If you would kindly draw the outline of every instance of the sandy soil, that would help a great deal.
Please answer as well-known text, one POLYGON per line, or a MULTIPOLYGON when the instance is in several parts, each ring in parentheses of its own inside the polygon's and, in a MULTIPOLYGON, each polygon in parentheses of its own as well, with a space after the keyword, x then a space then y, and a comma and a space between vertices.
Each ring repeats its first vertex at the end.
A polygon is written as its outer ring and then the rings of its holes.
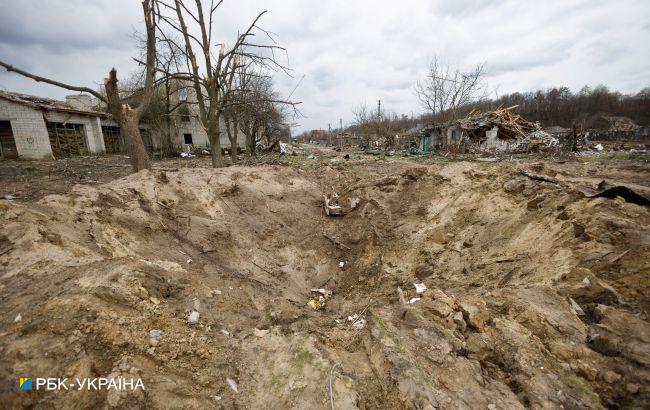
MULTIPOLYGON (((377 157, 312 148, 318 158, 266 156, 254 166, 233 166, 217 170, 202 167, 205 160, 158 162, 155 169, 109 181, 127 172, 114 159, 89 170, 102 174, 73 186, 50 184, 59 193, 43 195, 31 190, 44 180, 27 180, 17 201, 0 201, 0 400, 14 407, 98 408, 340 408, 645 408, 650 402, 650 280, 648 208, 618 199, 585 199, 576 186, 593 186, 603 178, 645 192, 650 186, 648 154, 599 155, 560 161, 527 159, 492 163, 431 158, 377 157), (142 377, 145 391, 17 391, 17 380, 22 377, 142 377), (321 195, 337 192, 345 216, 325 216, 321 195), (558 179, 558 184, 533 180, 517 173, 519 168, 558 179), (312 287, 333 292, 321 304, 312 287), (197 324, 187 323, 193 310, 201 313, 197 324), (417 294, 415 284, 424 284, 428 290, 417 294), (236 382, 236 392, 226 379, 236 382)), ((36 163, 19 163, 34 175, 45 175, 36 163)))

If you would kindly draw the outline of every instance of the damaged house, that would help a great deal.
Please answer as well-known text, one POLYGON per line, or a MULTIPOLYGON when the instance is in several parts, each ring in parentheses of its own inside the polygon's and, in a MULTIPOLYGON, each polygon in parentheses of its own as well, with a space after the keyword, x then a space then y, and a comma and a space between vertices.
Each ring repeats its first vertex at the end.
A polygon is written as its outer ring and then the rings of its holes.
MULTIPOLYGON (((12 92, 0 91, 0 159, 22 158, 27 159, 43 159, 100 154, 112 154, 125 152, 125 142, 117 122, 107 113, 95 109, 89 95, 68 95, 64 101, 12 92)), ((171 117, 171 146, 178 151, 189 151, 193 149, 209 149, 210 144, 207 134, 191 104, 191 96, 178 95, 176 102, 189 101, 187 112, 174 113, 171 117)), ((153 153, 161 148, 162 130, 146 123, 140 123, 140 131, 143 142, 148 152, 153 153)), ((222 148, 229 149, 230 143, 224 122, 222 118, 220 140, 222 148)), ((240 130, 237 141, 240 148, 245 146, 245 134, 240 130)))
POLYGON ((585 123, 585 129, 587 129, 593 139, 610 140, 621 140, 635 137, 641 128, 631 118, 620 116, 613 116, 601 113, 592 116, 587 119, 585 123))
POLYGON ((423 152, 428 152, 429 149, 443 149, 461 152, 472 151, 492 151, 525 152, 544 146, 553 144, 553 138, 541 128, 539 124, 527 121, 512 111, 517 106, 482 113, 472 112, 465 118, 427 127, 420 136, 418 148, 423 152))
POLYGON ((76 155, 99 154, 106 152, 102 130, 101 118, 108 116, 106 113, 95 111, 90 108, 90 97, 83 95, 67 96, 65 102, 51 99, 10 92, 0 91, 0 158, 7 159, 20 157, 28 159, 38 159, 76 155))

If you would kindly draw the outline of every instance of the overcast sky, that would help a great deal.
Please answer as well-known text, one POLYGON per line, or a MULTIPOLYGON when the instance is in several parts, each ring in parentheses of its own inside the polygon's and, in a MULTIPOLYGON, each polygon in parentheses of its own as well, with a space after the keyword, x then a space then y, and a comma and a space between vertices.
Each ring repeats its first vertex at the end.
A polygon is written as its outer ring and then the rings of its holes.
MULTIPOLYGON (((422 112, 413 93, 413 85, 426 68, 427 60, 436 55, 462 68, 486 62, 489 85, 500 94, 566 85, 576 92, 584 85, 602 84, 625 93, 632 93, 650 85, 650 0, 565 0, 559 1, 485 0, 371 0, 321 1, 303 0, 226 0, 218 15, 217 37, 228 41, 251 21, 260 10, 270 10, 260 23, 263 27, 276 33, 280 44, 287 48, 293 77, 275 76, 281 95, 287 96, 304 75, 292 99, 300 101, 304 117, 297 120, 301 125, 293 133, 314 128, 338 127, 340 117, 346 125, 353 120, 352 109, 364 101, 374 107, 378 98, 388 110, 410 115, 422 112)), ((114 65, 121 74, 137 69, 130 57, 137 54, 132 34, 143 27, 140 2, 133 0, 0 0, 0 59, 27 70, 68 83, 96 87, 114 65)), ((60 98, 69 92, 1 71, 0 89, 60 98)))

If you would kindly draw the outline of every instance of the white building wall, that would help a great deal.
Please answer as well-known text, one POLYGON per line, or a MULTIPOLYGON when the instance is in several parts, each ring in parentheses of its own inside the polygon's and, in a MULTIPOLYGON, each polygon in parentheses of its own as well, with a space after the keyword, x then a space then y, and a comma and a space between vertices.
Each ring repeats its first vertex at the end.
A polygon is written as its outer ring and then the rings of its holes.
POLYGON ((86 143, 89 153, 94 154, 101 154, 105 153, 105 147, 101 130, 101 124, 98 117, 94 116, 88 116, 63 112, 58 112, 50 111, 45 113, 45 117, 49 122, 53 122, 75 124, 79 124, 83 125, 83 130, 86 143))
MULTIPOLYGON (((184 134, 188 133, 193 135, 192 136, 193 147, 199 147, 208 148, 210 145, 207 133, 199 121, 197 117, 191 117, 189 122, 184 122, 179 119, 177 122, 177 130, 178 128, 177 140, 173 142, 176 146, 182 149, 186 148, 184 141, 184 134)), ((220 121, 220 143, 222 148, 229 148, 230 144, 224 119, 221 116, 220 121)), ((240 130, 238 137, 238 144, 242 149, 245 145, 245 134, 240 130)))
POLYGON ((16 103, 2 99, 0 99, 0 120, 6 121, 10 121, 17 149, 17 153, 19 157, 29 159, 37 159, 52 158, 52 152, 46 127, 42 112, 25 105, 16 103))

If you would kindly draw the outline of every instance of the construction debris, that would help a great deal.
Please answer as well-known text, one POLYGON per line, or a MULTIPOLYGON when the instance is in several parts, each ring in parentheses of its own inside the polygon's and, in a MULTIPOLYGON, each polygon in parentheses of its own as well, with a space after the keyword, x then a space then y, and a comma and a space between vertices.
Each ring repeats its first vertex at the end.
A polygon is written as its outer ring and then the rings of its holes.
POLYGON ((327 300, 332 296, 332 292, 328 290, 321 288, 312 288, 311 292, 319 295, 309 300, 307 304, 309 306, 315 310, 319 310, 325 307, 327 300))
POLYGON ((646 196, 624 185, 612 185, 604 180, 598 184, 596 191, 585 187, 579 187, 578 189, 586 198, 595 198, 602 197, 612 199, 619 197, 623 198, 627 202, 634 203, 638 205, 645 206, 650 205, 650 199, 646 196))
POLYGON ((552 183, 557 184, 560 182, 557 179, 541 175, 531 173, 522 169, 517 169, 518 173, 534 180, 537 180, 552 183))
MULTIPOLYGON (((528 152, 534 149, 540 149, 555 145, 557 141, 537 123, 527 121, 512 110, 518 106, 513 106, 483 113, 473 111, 463 119, 435 125, 425 129, 422 133, 430 139, 429 144, 434 148, 458 151, 483 151, 528 152)), ((429 147, 420 144, 419 150, 425 153, 429 151, 429 147)))
POLYGON ((323 195, 324 208, 327 216, 339 216, 344 214, 342 207, 338 203, 339 195, 335 192, 330 195, 323 195))

